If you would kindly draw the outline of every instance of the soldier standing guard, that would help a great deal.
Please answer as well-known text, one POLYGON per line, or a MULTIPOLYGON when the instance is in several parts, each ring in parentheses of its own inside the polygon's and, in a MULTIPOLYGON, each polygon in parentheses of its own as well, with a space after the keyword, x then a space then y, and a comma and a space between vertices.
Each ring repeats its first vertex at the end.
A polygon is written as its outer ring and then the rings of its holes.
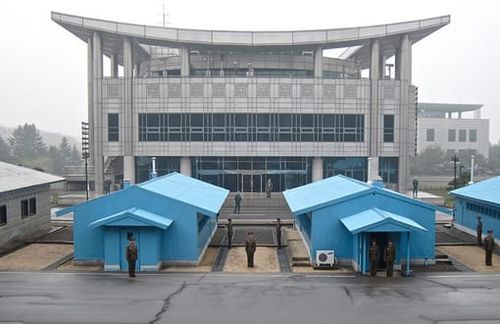
POLYGON ((386 271, 387 278, 388 277, 392 277, 393 275, 393 269, 395 257, 396 252, 394 247, 392 241, 388 241, 388 244, 385 250, 386 271))
POLYGON ((483 226, 480 215, 479 217, 478 215, 477 220, 477 225, 476 229, 477 237, 477 242, 478 246, 481 246, 482 244, 482 236, 483 226))
POLYGON ((271 197, 271 194, 273 187, 272 181, 269 177, 266 184, 266 197, 269 198, 271 197))
POLYGON ((138 252, 137 247, 135 244, 135 238, 131 237, 129 241, 129 245, 127 246, 126 253, 128 265, 128 270, 129 278, 136 277, 135 272, 136 265, 136 261, 138 257, 138 252))
POLYGON ((495 244, 494 242, 494 238, 492 234, 493 232, 492 230, 488 230, 488 234, 484 240, 485 258, 485 262, 487 266, 492 266, 492 255, 494 248, 495 244))
POLYGON ((377 272, 377 265, 379 257, 379 252, 378 247, 376 243, 376 240, 372 240, 372 244, 370 247, 369 251, 370 269, 370 275, 372 276, 376 276, 377 272))
POLYGON ((227 226, 226 224, 227 230, 227 245, 228 249, 231 249, 232 245, 233 228, 232 227, 232 220, 230 217, 228 220, 227 226))
POLYGON ((282 245, 281 244, 281 227, 282 225, 280 221, 280 218, 277 218, 276 231, 276 235, 277 239, 278 249, 281 249, 282 245))
POLYGON ((412 195, 413 193, 413 198, 416 198, 418 195, 418 185, 419 183, 417 178, 414 178, 413 183, 413 188, 412 195))
POLYGON ((254 265, 254 255, 256 248, 256 241, 253 232, 249 232, 245 243, 245 249, 247 256, 247 267, 253 267, 254 265))
POLYGON ((235 196, 235 202, 234 213, 238 213, 239 215, 240 211, 240 206, 242 198, 239 191, 238 191, 235 196))

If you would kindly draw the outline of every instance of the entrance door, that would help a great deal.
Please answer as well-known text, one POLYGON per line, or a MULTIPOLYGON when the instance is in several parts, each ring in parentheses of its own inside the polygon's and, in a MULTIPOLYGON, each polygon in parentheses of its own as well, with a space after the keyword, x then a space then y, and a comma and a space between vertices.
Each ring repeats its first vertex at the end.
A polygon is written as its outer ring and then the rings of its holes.
POLYGON ((136 271, 140 271, 140 257, 141 253, 140 248, 140 233, 138 229, 134 228, 122 228, 120 231, 120 271, 128 271, 128 264, 126 254, 126 249, 129 243, 129 238, 134 236, 138 250, 139 254, 139 258, 136 262, 136 271))
POLYGON ((388 234, 385 232, 373 232, 372 234, 371 232, 369 244, 371 245, 371 242, 375 239, 377 243, 377 245, 379 249, 379 257, 377 267, 378 270, 387 268, 386 267, 386 263, 384 259, 384 252, 387 245, 388 238, 388 234))
POLYGON ((262 175, 242 174, 242 192, 262 192, 263 188, 262 187, 262 175))

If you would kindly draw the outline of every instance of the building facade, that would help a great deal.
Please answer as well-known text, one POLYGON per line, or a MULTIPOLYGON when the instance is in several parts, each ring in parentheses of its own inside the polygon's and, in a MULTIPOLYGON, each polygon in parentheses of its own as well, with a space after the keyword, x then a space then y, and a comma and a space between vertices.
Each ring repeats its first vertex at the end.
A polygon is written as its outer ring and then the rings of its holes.
POLYGON ((417 147, 419 153, 430 147, 438 147, 447 152, 449 156, 462 150, 471 150, 477 154, 481 154, 484 158, 488 159, 489 155, 489 119, 481 119, 481 111, 482 105, 462 104, 418 103, 418 108, 417 147), (473 115, 468 118, 463 118, 463 113, 469 113, 473 115))
POLYGON ((51 19, 87 43, 88 49, 88 109, 91 151, 95 173, 95 186, 97 193, 102 193, 107 169, 119 165, 123 170, 123 179, 135 184, 148 179, 150 157, 157 157, 159 174, 175 171, 236 191, 262 191, 267 178, 272 178, 276 192, 338 174, 343 174, 367 181, 368 174, 381 175, 389 187, 403 191, 407 186, 409 157, 415 153, 416 123, 416 88, 411 82, 412 45, 450 22, 449 16, 392 24, 339 29, 300 31, 226 31, 182 29, 140 25, 53 13, 51 19), (324 57, 323 50, 347 48, 339 58, 324 57), (106 77, 103 70, 103 54, 110 59, 110 70, 106 77), (388 75, 387 59, 394 57, 395 72, 388 75), (369 77, 361 78, 364 70, 369 70, 369 77))
POLYGON ((396 249, 395 268, 400 269, 402 264, 407 265, 401 270, 408 271, 410 264, 433 264, 435 257, 435 208, 428 204, 387 189, 377 181, 370 185, 348 177, 339 175, 313 183, 285 191, 283 194, 294 216, 296 223, 309 252, 311 264, 318 264, 317 255, 322 251, 332 251, 339 264, 353 267, 357 271, 365 273, 371 268, 368 253, 371 242, 375 240, 379 248, 379 258, 377 268, 385 268, 383 253, 388 241, 392 241, 396 249))
POLYGON ((56 212, 59 216, 74 212, 74 261, 79 264, 102 264, 105 271, 126 271, 128 267, 126 256, 126 249, 129 237, 134 237, 138 246, 139 256, 136 266, 138 271, 154 271, 165 265, 196 265, 200 262, 217 227, 218 213, 229 191, 177 173, 172 173, 124 189, 56 212))
POLYGON ((500 240, 500 176, 485 180, 451 191, 450 193, 455 199, 455 203, 454 207, 455 213, 455 218, 454 223, 456 227, 476 236, 477 217, 480 217, 483 224, 483 237, 487 235, 487 230, 493 230, 493 234, 496 240, 500 240))
POLYGON ((0 162, 0 248, 16 241, 20 242, 32 239, 38 235, 45 233, 50 228, 51 214, 51 203, 50 184, 64 181, 64 178, 36 171, 31 169, 10 164, 4 162, 0 162))

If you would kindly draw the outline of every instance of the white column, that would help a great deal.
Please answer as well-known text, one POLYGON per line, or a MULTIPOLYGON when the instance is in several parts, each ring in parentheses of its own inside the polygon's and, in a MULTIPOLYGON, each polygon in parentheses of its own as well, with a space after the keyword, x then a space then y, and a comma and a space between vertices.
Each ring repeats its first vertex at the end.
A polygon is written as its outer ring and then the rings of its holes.
POLYGON ((380 48, 378 40, 374 40, 371 44, 370 67, 370 79, 374 80, 378 80, 380 77, 380 48))
POLYGON ((92 129, 94 136, 93 146, 94 156, 94 170, 95 192, 98 196, 104 193, 104 167, 103 144, 103 123, 102 100, 102 87, 101 83, 103 75, 103 63, 101 37, 99 33, 94 33, 93 38, 93 56, 92 60, 93 64, 93 114, 94 124, 92 129))
POLYGON ((190 74, 190 56, 189 49, 188 47, 184 47, 180 49, 181 59, 181 67, 180 72, 181 76, 189 76, 190 74))
POLYGON ((317 47, 314 52, 314 77, 320 78, 323 76, 322 71, 323 67, 322 64, 323 50, 321 47, 317 47))
POLYGON ((123 64, 124 68, 123 97, 124 125, 120 129, 123 134, 124 156, 124 181, 127 180, 131 184, 135 183, 135 162, 133 148, 133 131, 134 127, 133 122, 133 100, 132 96, 133 90, 133 75, 134 69, 133 50, 133 46, 129 38, 123 38, 123 64))
POLYGON ((191 177, 192 176, 191 159, 192 158, 186 157, 182 157, 180 160, 180 173, 187 176, 191 177))
POLYGON ((93 103, 94 99, 93 94, 94 86, 93 77, 93 38, 92 36, 87 39, 87 53, 88 67, 87 71, 88 91, 87 103, 88 107, 88 113, 89 133, 89 146, 90 158, 91 164, 93 164, 94 152, 94 132, 93 134, 94 126, 94 118, 93 103))
POLYGON ((312 182, 318 181, 323 179, 323 158, 319 157, 315 157, 312 161, 312 182))
POLYGON ((397 65, 399 65, 399 74, 400 80, 407 80, 411 85, 411 43, 407 34, 401 37, 400 48, 399 62, 396 62, 397 65))
POLYGON ((368 158, 368 167, 367 165, 368 171, 367 178, 367 182, 370 183, 375 179, 377 179, 379 175, 379 157, 373 156, 368 158))
POLYGON ((379 86, 378 81, 380 77, 380 48, 378 40, 374 40, 371 44, 370 53, 370 82, 371 86, 370 89, 371 95, 370 95, 369 134, 369 156, 372 157, 378 156, 378 145, 379 141, 382 137, 381 131, 382 131, 379 127, 379 102, 378 90, 379 86))
POLYGON ((110 57, 110 74, 111 78, 117 78, 118 76, 118 58, 116 53, 112 53, 110 57))
POLYGON ((473 155, 471 155, 471 159, 470 176, 470 180, 468 184, 473 184, 474 182, 474 172, 475 156, 473 155))

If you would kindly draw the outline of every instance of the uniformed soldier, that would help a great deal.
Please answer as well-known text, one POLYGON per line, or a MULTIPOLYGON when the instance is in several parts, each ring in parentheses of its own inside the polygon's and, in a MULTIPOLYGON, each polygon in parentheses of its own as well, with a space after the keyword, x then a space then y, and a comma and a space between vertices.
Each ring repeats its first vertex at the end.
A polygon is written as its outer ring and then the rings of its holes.
POLYGON ((271 194, 273 187, 272 181, 269 177, 266 184, 266 197, 269 198, 271 197, 271 194))
POLYGON ((254 265, 254 255, 256 248, 256 241, 253 232, 249 232, 245 243, 245 249, 247 256, 247 267, 253 267, 254 265))
POLYGON ((230 217, 228 220, 227 226, 226 224, 227 230, 227 245, 228 249, 231 249, 232 245, 233 228, 232 227, 232 220, 230 217))
POLYGON ((376 240, 372 240, 372 243, 369 250, 370 270, 370 275, 372 276, 376 276, 377 272, 377 265, 379 257, 379 250, 377 245, 376 240))
POLYGON ((485 262, 487 266, 492 266, 492 255, 494 248, 495 244, 494 242, 494 238, 492 234, 493 232, 492 230, 488 230, 488 234, 484 240, 485 258, 485 262))
POLYGON ((413 183, 413 189, 412 193, 414 198, 416 198, 418 195, 418 185, 419 183, 417 178, 414 178, 412 185, 413 183))
POLYGON ((234 213, 238 213, 239 215, 240 211, 240 206, 242 198, 239 191, 238 191, 235 196, 235 202, 234 213))
POLYGON ((483 226, 480 215, 479 217, 478 215, 477 220, 477 225, 476 229, 477 237, 477 242, 478 246, 481 246, 482 244, 482 236, 483 226))
POLYGON ((396 252, 394 247, 392 241, 388 241, 388 244, 385 250, 386 271, 387 277, 392 277, 393 275, 393 269, 396 252))
POLYGON ((276 235, 277 239, 278 249, 281 249, 282 245, 281 244, 281 229, 282 225, 280 221, 280 218, 277 218, 276 231, 276 235))
POLYGON ((136 277, 135 272, 136 265, 136 261, 138 257, 138 252, 137 247, 135 243, 135 238, 131 237, 129 241, 129 244, 126 249, 126 253, 128 265, 128 270, 129 278, 136 277))

